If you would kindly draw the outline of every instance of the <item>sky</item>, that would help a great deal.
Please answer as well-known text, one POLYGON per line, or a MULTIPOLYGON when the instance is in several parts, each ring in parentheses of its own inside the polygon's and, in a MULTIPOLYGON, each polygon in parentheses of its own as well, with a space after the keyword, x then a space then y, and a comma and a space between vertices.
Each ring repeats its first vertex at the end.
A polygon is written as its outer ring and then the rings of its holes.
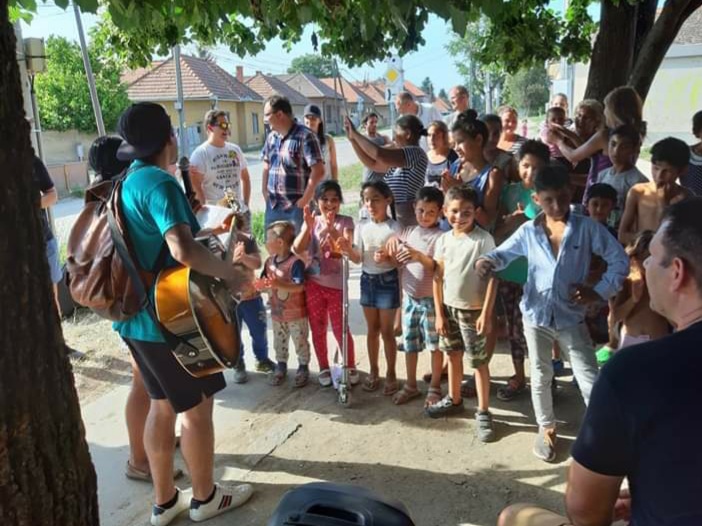
MULTIPOLYGON (((457 72, 451 56, 444 49, 452 34, 450 24, 432 15, 423 34, 426 44, 417 51, 403 57, 403 67, 406 79, 419 86, 424 78, 428 76, 432 80, 436 94, 442 87, 447 91, 454 85, 463 83, 463 79, 457 72)), ((234 74, 237 65, 243 65, 245 75, 253 75, 258 70, 268 73, 285 73, 293 58, 308 53, 314 53, 310 38, 312 29, 308 28, 300 43, 296 44, 289 53, 284 51, 280 41, 274 40, 269 43, 266 50, 254 56, 239 57, 234 55, 225 47, 218 47, 210 50, 218 64, 224 69, 234 74)), ((44 4, 38 1, 38 13, 30 25, 22 23, 22 37, 47 37, 51 35, 63 36, 74 41, 78 41, 75 17, 72 8, 64 11, 50 0, 44 4)), ((375 79, 382 76, 388 67, 382 62, 378 62, 358 68, 348 69, 340 62, 341 74, 349 80, 375 79)), ((97 16, 84 14, 82 18, 87 39, 89 30, 97 21, 97 16)), ((187 48, 183 52, 193 54, 193 50, 187 48)))

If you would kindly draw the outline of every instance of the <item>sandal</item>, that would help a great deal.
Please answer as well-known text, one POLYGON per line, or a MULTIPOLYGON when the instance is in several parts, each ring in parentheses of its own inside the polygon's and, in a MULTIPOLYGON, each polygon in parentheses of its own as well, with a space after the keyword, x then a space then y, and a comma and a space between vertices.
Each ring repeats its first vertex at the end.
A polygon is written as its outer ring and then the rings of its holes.
POLYGON ((383 390, 383 396, 389 396, 393 395, 399 391, 399 383, 397 380, 389 381, 386 379, 383 390))
POLYGON ((362 390, 369 392, 373 392, 377 390, 379 386, 379 377, 369 374, 364 380, 362 386, 362 390))
POLYGON ((398 405, 404 404, 413 399, 421 395, 421 391, 416 388, 412 389, 407 387, 405 384, 393 397, 393 404, 398 405))
POLYGON ((309 379, 309 370, 306 368, 299 368, 295 375, 294 382, 294 386, 298 388, 304 387, 308 383, 309 379))
POLYGON ((424 407, 426 408, 431 406, 439 402, 442 398, 442 393, 441 388, 429 387, 425 401, 424 407))
POLYGON ((287 369, 278 365, 277 364, 275 370, 271 373, 269 373, 269 381, 270 385, 277 386, 281 385, 285 379, 287 374, 287 369))
MULTIPOLYGON (((153 483, 151 472, 146 471, 142 471, 131 465, 127 460, 125 472, 125 476, 129 479, 153 483)), ((183 476, 184 473, 180 468, 175 468, 173 474, 174 481, 175 480, 183 476)))
POLYGON ((497 393, 497 399, 504 401, 510 401, 514 399, 526 389, 526 383, 519 383, 516 378, 516 375, 509 378, 507 385, 502 387, 498 388, 497 393))

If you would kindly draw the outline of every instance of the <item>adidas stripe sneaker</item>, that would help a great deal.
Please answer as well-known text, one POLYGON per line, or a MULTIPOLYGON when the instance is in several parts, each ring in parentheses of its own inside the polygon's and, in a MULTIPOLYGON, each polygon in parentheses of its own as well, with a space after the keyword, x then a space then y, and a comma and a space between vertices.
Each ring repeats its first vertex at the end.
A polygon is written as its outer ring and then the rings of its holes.
POLYGON ((215 492, 211 499, 207 502, 202 502, 192 499, 190 506, 190 517, 192 521, 199 522, 204 521, 238 507, 242 505, 252 497, 253 493, 253 487, 249 484, 244 484, 233 486, 215 484, 215 492))
POLYGON ((153 506, 152 513, 150 521, 152 526, 166 526, 171 522, 181 513, 185 511, 190 507, 192 495, 191 489, 183 490, 176 488, 177 493, 175 497, 175 503, 169 507, 163 507, 156 505, 153 506))

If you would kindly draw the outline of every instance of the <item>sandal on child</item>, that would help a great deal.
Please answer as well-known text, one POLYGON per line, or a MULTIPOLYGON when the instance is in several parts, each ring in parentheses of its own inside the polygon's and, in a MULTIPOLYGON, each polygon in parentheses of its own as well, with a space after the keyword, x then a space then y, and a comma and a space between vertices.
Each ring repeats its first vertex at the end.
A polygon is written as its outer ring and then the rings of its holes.
POLYGON ((306 386, 309 380, 309 371, 306 367, 305 369, 299 368, 295 375, 294 382, 294 386, 298 388, 306 386))
POLYGON ((398 405, 404 404, 415 398, 420 396, 421 392, 416 388, 413 389, 408 387, 409 386, 405 385, 393 396, 393 404, 398 405))
POLYGON ((442 393, 441 388, 429 387, 425 401, 424 407, 426 408, 436 404, 442 399, 442 393))
POLYGON ((276 365, 275 370, 269 374, 269 381, 270 385, 277 386, 281 385, 284 381, 287 374, 287 369, 276 365))
POLYGON ((384 385, 383 392, 383 396, 391 396, 399 391, 399 383, 397 380, 391 381, 386 380, 384 385))
POLYGON ((526 389, 526 383, 519 383, 516 378, 516 375, 509 378, 507 385, 502 387, 498 388, 497 393, 497 398, 502 401, 510 401, 514 399, 526 389))
MULTIPOLYGON (((128 479, 153 483, 151 472, 147 471, 143 471, 131 465, 132 464, 127 460, 125 471, 125 475, 128 479)), ((183 476, 183 471, 177 467, 173 472, 173 476, 174 480, 175 480, 183 476)))
POLYGON ((369 392, 373 392, 377 390, 379 386, 379 377, 369 374, 364 380, 362 386, 362 390, 369 392))

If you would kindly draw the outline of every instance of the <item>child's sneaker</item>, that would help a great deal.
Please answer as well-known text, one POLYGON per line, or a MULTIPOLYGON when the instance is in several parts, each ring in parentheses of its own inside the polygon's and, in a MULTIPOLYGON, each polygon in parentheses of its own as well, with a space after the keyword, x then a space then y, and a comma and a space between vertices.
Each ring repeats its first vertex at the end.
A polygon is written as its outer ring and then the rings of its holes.
POLYGON ((244 361, 240 360, 235 367, 234 372, 234 383, 238 384, 242 384, 248 382, 248 376, 245 365, 244 361))
POLYGON ((488 411, 478 411, 476 414, 476 435, 481 442, 492 442, 495 438, 495 433, 493 427, 492 414, 488 411))
POLYGON ((192 496, 192 489, 182 490, 176 488, 176 494, 171 502, 168 503, 163 506, 154 505, 152 508, 152 512, 150 521, 153 526, 165 526, 175 519, 178 515, 189 508, 192 496))
POLYGON ((555 446, 557 438, 556 431, 555 429, 545 429, 540 427, 537 437, 534 444, 533 452, 536 457, 547 462, 551 462, 555 460, 556 455, 555 450, 555 446))
POLYGON ((330 387, 332 384, 332 377, 330 369, 325 369, 319 372, 318 379, 319 384, 323 387, 330 387))
POLYGON ((199 501, 193 498, 190 504, 190 519, 196 522, 201 522, 226 512, 240 506, 250 499, 253 493, 253 487, 249 484, 245 484, 234 486, 225 486, 216 483, 214 491, 209 500, 205 502, 199 501))
POLYGON ((272 360, 268 359, 257 361, 256 364, 256 371, 262 373, 268 373, 274 370, 276 364, 272 360))
POLYGON ((425 413, 432 418, 439 418, 464 412, 463 399, 458 404, 454 404, 450 395, 446 395, 442 400, 435 404, 425 408, 425 413))

